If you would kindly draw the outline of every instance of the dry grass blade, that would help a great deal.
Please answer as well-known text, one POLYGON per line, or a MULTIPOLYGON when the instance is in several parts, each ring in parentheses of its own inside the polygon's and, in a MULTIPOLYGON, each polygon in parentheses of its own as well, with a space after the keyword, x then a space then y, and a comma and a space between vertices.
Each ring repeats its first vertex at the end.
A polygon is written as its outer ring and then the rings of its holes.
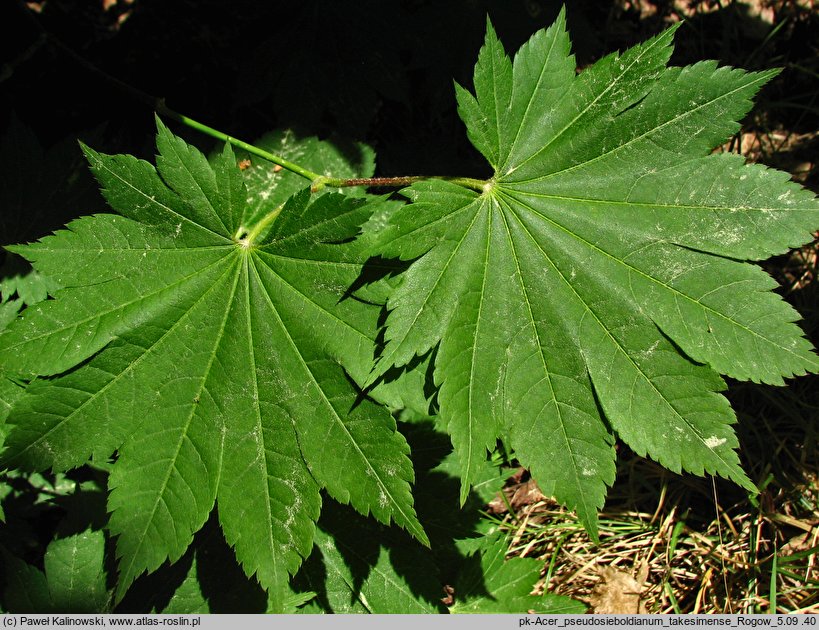
MULTIPOLYGON (((569 595, 588 603, 593 612, 708 613, 748 613, 771 612, 771 593, 776 593, 776 613, 819 610, 819 575, 816 556, 819 543, 819 511, 817 507, 817 474, 807 474, 788 491, 770 481, 757 504, 751 503, 728 484, 716 482, 717 496, 733 501, 726 509, 714 503, 707 480, 673 476, 649 461, 625 453, 618 480, 600 519, 600 544, 594 544, 573 515, 540 493, 529 478, 510 483, 504 492, 507 498, 490 503, 490 514, 512 537, 510 555, 536 557, 544 561, 543 579, 538 589, 569 595), (641 509, 653 501, 652 509, 641 509)), ((787 444, 777 449, 780 458, 800 460, 787 444)))

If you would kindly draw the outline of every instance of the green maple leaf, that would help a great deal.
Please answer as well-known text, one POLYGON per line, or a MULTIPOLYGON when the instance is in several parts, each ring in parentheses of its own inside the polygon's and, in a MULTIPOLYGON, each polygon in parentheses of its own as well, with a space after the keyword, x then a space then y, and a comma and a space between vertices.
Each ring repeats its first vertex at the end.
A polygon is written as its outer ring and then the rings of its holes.
POLYGON ((771 291, 775 284, 760 268, 742 261, 761 259, 809 241, 819 222, 819 207, 812 194, 787 181, 787 174, 744 164, 742 156, 709 152, 737 130, 755 92, 777 72, 749 73, 705 62, 684 68, 667 67, 674 28, 620 55, 612 54, 576 75, 563 13, 552 27, 533 36, 510 62, 490 25, 474 74, 475 95, 456 85, 460 113, 473 143, 496 170, 479 193, 445 181, 424 181, 405 190, 412 203, 395 210, 386 228, 371 234, 373 254, 415 261, 389 300, 384 349, 369 380, 373 382, 391 366, 402 366, 440 342, 435 368, 441 415, 460 459, 464 498, 488 450, 503 436, 545 491, 576 510, 594 536, 597 512, 614 477, 613 435, 672 470, 722 475, 753 491, 734 450, 733 412, 720 391, 726 387, 719 374, 781 385, 783 377, 819 370, 819 361, 795 324, 798 315, 771 291))
POLYGON ((587 609, 582 603, 565 596, 546 593, 540 596, 531 595, 543 567, 542 562, 534 559, 518 557, 507 559, 508 542, 495 531, 479 540, 478 550, 472 557, 473 561, 465 564, 454 586, 456 600, 450 611, 457 614, 501 614, 533 612, 537 614, 583 614, 587 609))
POLYGON ((360 396, 342 367, 361 380, 369 368, 378 309, 355 299, 343 299, 365 258, 362 247, 349 242, 380 202, 331 193, 312 198, 306 189, 264 217, 255 216, 230 147, 211 162, 159 124, 157 168, 130 156, 104 156, 86 148, 87 157, 111 207, 121 214, 86 217, 35 244, 11 248, 64 288, 51 300, 31 307, 0 336, 0 362, 7 373, 29 378, 39 375, 12 409, 3 465, 35 469, 66 469, 119 452, 109 480, 110 531, 117 536, 119 567, 118 600, 136 577, 182 555, 218 501, 220 522, 246 573, 256 575, 279 607, 289 578, 311 551, 322 487, 335 499, 383 522, 396 522, 426 544, 426 537, 415 515, 410 489, 414 477, 406 443, 387 410, 360 396))

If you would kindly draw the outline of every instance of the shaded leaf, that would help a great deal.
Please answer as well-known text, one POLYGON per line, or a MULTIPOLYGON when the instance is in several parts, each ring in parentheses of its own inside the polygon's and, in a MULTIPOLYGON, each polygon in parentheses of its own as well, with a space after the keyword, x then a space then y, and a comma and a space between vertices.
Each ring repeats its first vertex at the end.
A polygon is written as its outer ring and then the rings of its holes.
POLYGON ((441 588, 436 576, 437 572, 429 551, 405 538, 370 524, 341 506, 328 504, 323 512, 316 535, 316 549, 296 579, 303 587, 316 594, 316 598, 308 610, 342 613, 361 613, 384 614, 390 613, 421 614, 437 612, 441 588))
MULTIPOLYGON (((182 561, 182 567, 187 569, 184 577, 169 597, 167 603, 155 611, 165 614, 240 613, 264 613, 267 603, 267 595, 255 579, 246 577, 219 529, 218 521, 214 515, 196 537, 182 561)), ((147 576, 144 581, 151 582, 154 576, 147 576)), ((149 592, 144 584, 141 590, 149 592)), ((167 567, 166 572, 176 568, 167 567)))
POLYGON ((43 572, 14 556, 4 551, 3 556, 5 568, 5 588, 4 595, 5 609, 12 613, 20 613, 48 611, 53 608, 47 580, 43 572))
POLYGON ((103 532, 87 530, 64 538, 57 538, 49 544, 44 560, 45 571, 51 596, 52 610, 63 613, 86 613, 106 611, 109 595, 106 586, 106 577, 104 569, 104 554, 105 544, 103 532))
POLYGON ((52 540, 46 551, 44 559, 44 572, 5 552, 4 556, 6 589, 4 595, 9 612, 58 613, 82 613, 107 612, 109 596, 104 568, 104 536, 102 532, 88 530, 80 533, 52 540))
MULTIPOLYGON (((88 175, 74 136, 63 139, 49 147, 44 147, 31 129, 12 114, 9 124, 0 136, 0 163, 5 164, 0 176, 0 246, 28 238, 37 238, 60 226, 81 212, 94 212, 101 207, 102 202, 95 188, 93 179, 88 175)), ((92 132, 91 137, 97 137, 99 132, 92 132)))
POLYGON ((531 595, 543 564, 535 559, 525 558, 505 559, 507 545, 504 538, 496 533, 483 538, 476 554, 479 558, 479 562, 466 563, 455 585, 455 602, 450 608, 452 613, 495 614, 501 613, 572 614, 583 614, 586 609, 582 603, 564 596, 547 593, 537 596, 531 595))

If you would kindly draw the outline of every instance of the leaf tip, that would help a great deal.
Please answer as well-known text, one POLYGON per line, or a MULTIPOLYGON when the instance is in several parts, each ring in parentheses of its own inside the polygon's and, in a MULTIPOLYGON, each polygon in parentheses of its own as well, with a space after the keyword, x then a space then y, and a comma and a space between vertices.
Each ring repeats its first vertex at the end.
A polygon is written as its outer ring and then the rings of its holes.
POLYGON ((749 495, 754 496, 758 496, 761 492, 759 488, 747 475, 741 468, 739 472, 730 476, 731 481, 733 481, 742 488, 749 492, 749 495))
POLYGON ((81 150, 89 164, 93 168, 101 161, 100 154, 96 151, 80 140, 77 141, 81 150))
POLYGON ((486 29, 484 45, 486 47, 493 47, 501 44, 495 28, 488 13, 487 12, 486 21, 486 29))
POLYGON ((562 4, 558 14, 553 24, 554 26, 558 26, 565 29, 566 25, 567 17, 567 12, 566 3, 562 4))
POLYGON ((163 122, 158 112, 154 112, 154 116, 155 122, 157 128, 157 132, 168 132, 167 126, 163 122))
POLYGON ((431 549, 431 544, 429 539, 426 533, 420 525, 418 532, 414 534, 415 539, 428 549, 431 549))
POLYGON ((460 487, 459 508, 463 509, 469 497, 471 489, 471 483, 466 479, 462 477, 460 487))
POLYGON ((223 148, 222 153, 222 157, 229 163, 235 163, 236 159, 235 158, 235 154, 230 143, 226 141, 223 148))
POLYGON ((159 150, 160 154, 162 154, 162 146, 164 142, 171 143, 175 140, 179 141, 181 139, 176 137, 163 122, 159 115, 154 113, 157 131, 156 136, 156 145, 159 150))

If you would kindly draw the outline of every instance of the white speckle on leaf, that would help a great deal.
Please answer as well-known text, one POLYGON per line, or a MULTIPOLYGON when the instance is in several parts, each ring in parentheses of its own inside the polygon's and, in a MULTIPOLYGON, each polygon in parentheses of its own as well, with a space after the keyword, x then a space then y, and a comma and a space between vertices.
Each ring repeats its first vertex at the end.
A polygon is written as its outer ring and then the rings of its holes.
POLYGON ((719 438, 716 436, 711 436, 704 440, 705 445, 709 448, 712 449, 716 448, 722 445, 726 442, 726 438, 719 438))
POLYGON ((643 359, 647 359, 651 358, 654 354, 660 343, 660 340, 656 340, 650 347, 643 351, 638 353, 639 358, 643 359))
POLYGON ((735 230, 728 229, 724 229, 719 231, 716 235, 717 240, 721 243, 727 245, 733 245, 742 240, 742 236, 739 229, 733 229, 735 230))

